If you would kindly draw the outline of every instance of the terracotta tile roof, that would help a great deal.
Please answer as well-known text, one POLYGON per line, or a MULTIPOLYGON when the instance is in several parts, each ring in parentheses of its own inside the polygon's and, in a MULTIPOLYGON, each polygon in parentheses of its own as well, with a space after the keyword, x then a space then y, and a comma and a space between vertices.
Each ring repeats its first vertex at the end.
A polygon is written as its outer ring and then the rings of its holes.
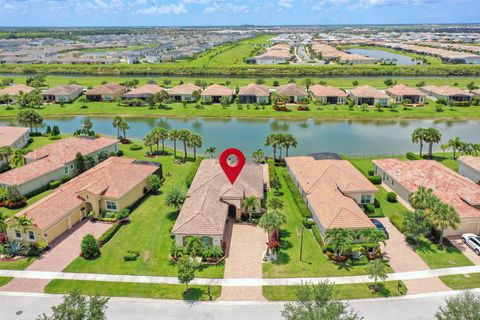
POLYGON ((165 89, 155 84, 146 84, 136 88, 125 94, 124 93, 124 97, 131 97, 133 98, 138 97, 151 96, 155 94, 164 90, 165 89))
POLYGON ((192 91, 199 91, 199 92, 203 89, 200 87, 190 83, 188 83, 184 84, 178 85, 168 90, 169 95, 190 95, 194 92, 192 91))
POLYGON ((53 87, 46 90, 41 93, 43 95, 51 95, 55 96, 56 95, 70 95, 77 91, 78 90, 83 90, 83 87, 79 85, 75 84, 70 84, 72 85, 58 85, 53 87))
POLYGON ((84 201, 79 194, 83 191, 88 191, 92 192, 96 195, 110 198, 119 199, 155 172, 159 168, 151 164, 140 164, 135 162, 135 159, 112 157, 66 183, 58 188, 51 194, 25 209, 15 215, 20 216, 26 215, 38 227, 44 230, 54 225, 63 219, 75 209, 83 205, 84 201))
POLYGON ((8 86, 2 89, 0 89, 0 95, 6 95, 4 94, 11 96, 16 96, 20 94, 20 92, 24 92, 22 93, 27 94, 35 90, 35 88, 21 84, 16 84, 14 85, 8 86))
POLYGON ((225 86, 217 84, 215 84, 208 86, 201 94, 201 96, 232 96, 234 92, 234 90, 225 86))
POLYGON ((347 93, 344 91, 338 88, 329 86, 320 85, 316 84, 318 85, 312 85, 310 88, 310 92, 316 97, 347 97, 347 93))
POLYGON ((474 89, 476 90, 471 90, 471 92, 474 96, 479 97, 480 97, 480 89, 474 89))
POLYGON ((458 88, 447 86, 448 85, 442 86, 438 86, 428 85, 430 86, 425 86, 421 88, 424 92, 431 92, 438 95, 443 96, 448 96, 461 95, 468 96, 472 97, 474 95, 470 93, 458 88))
POLYGON ((263 166, 251 163, 246 163, 242 171, 232 187, 217 161, 213 159, 203 160, 195 176, 179 215, 172 230, 172 234, 211 235, 222 235, 224 231, 228 210, 228 199, 244 199, 245 197, 254 196, 258 198, 263 198, 263 166))
POLYGON ((480 157, 468 156, 460 156, 458 159, 459 162, 462 162, 470 167, 475 170, 479 172, 480 172, 480 157))
POLYGON ((29 131, 29 128, 22 127, 4 126, 0 126, 0 147, 3 146, 10 146, 13 144, 21 137, 29 131))
POLYGON ((239 91, 238 95, 241 96, 255 96, 260 97, 258 96, 267 97, 271 94, 269 88, 263 85, 255 84, 250 84, 241 88, 239 91))
POLYGON ((29 163, 23 166, 5 172, 0 174, 0 183, 11 186, 15 185, 19 185, 37 178, 62 167, 66 164, 74 160, 77 152, 87 155, 95 152, 112 145, 118 143, 119 140, 101 137, 95 139, 84 137, 71 137, 56 142, 30 152, 25 157, 29 163))
POLYGON ((405 95, 412 96, 425 96, 425 93, 415 88, 407 86, 403 84, 399 84, 391 87, 385 90, 386 93, 391 93, 392 95, 399 96, 407 96, 405 95))
POLYGON ((279 95, 286 96, 306 96, 307 94, 304 88, 300 87, 293 83, 289 83, 289 84, 282 85, 277 87, 276 90, 279 95))
POLYGON ((480 202, 480 186, 435 161, 431 160, 401 161, 397 159, 383 159, 381 160, 374 160, 373 163, 389 175, 410 192, 414 192, 421 186, 432 189, 435 195, 444 202, 453 206, 457 211, 461 217, 480 217, 480 210, 468 204, 471 203, 480 202))
POLYGON ((389 99, 389 96, 376 89, 372 87, 367 85, 363 85, 355 88, 351 90, 350 91, 351 94, 357 97, 363 97, 381 99, 389 99))
POLYGON ((349 194, 368 193, 377 193, 377 190, 374 185, 359 172, 350 162, 343 160, 315 160, 313 157, 307 156, 301 157, 289 157, 285 159, 288 167, 303 190, 308 203, 313 209, 315 214, 325 229, 334 228, 350 228, 355 229, 373 227, 372 223, 356 202, 349 194))
POLYGON ((114 94, 127 89, 123 86, 118 84, 112 83, 108 84, 100 85, 91 89, 87 90, 84 95, 97 95, 114 94))

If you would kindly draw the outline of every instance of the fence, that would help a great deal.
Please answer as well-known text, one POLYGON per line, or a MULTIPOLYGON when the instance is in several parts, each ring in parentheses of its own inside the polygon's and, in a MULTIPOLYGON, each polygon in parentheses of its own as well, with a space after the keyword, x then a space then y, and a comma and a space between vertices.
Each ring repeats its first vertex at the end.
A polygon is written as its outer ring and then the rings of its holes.
POLYGON ((389 153, 384 153, 374 154, 367 153, 365 154, 341 154, 342 158, 354 160, 371 159, 382 159, 391 158, 402 159, 406 159, 406 153, 401 154, 389 153))

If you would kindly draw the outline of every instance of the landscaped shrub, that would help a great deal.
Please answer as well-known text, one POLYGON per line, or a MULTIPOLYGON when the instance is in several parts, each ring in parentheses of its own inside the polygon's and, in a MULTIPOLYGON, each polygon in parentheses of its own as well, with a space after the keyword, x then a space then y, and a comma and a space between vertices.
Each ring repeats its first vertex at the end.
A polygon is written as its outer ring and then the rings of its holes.
POLYGON ((135 144, 130 145, 129 149, 133 151, 135 151, 142 150, 143 148, 143 146, 139 144, 133 143, 135 144))
POLYGON ((324 239, 319 230, 317 226, 316 225, 312 225, 311 229, 314 236, 318 244, 322 247, 325 245, 324 239))
POLYGON ((115 218, 119 220, 122 220, 126 218, 130 215, 130 210, 126 209, 123 209, 115 213, 115 218))
POLYGON ((134 250, 128 250, 126 255, 124 257, 124 261, 133 261, 137 260, 137 259, 140 255, 140 253, 138 251, 134 250))
POLYGON ((71 178, 71 177, 67 175, 63 175, 65 176, 62 176, 61 181, 60 179, 61 183, 64 183, 70 180, 71 178))
POLYGON ((377 218, 384 217, 384 213, 382 209, 383 208, 377 208, 373 214, 369 214, 369 218, 377 218))
POLYGON ((404 217, 399 214, 394 214, 396 215, 391 215, 389 218, 391 223, 399 230, 402 230, 403 228, 403 223, 404 217))
POLYGON ((368 175, 370 176, 374 176, 374 170, 368 170, 368 175))
POLYGON ((382 183, 382 179, 381 177, 377 175, 378 176, 372 176, 368 177, 368 180, 372 183, 376 185, 380 185, 382 183))
POLYGON ((312 218, 307 218, 302 221, 304 227, 308 229, 311 229, 312 227, 315 223, 312 218))
POLYGON ((123 150, 118 150, 116 154, 116 156, 120 157, 124 155, 124 154, 123 150))
POLYGON ((418 155, 412 152, 407 152, 406 155, 407 159, 410 160, 421 160, 422 158, 418 155))
POLYGON ((120 228, 122 224, 120 223, 115 223, 115 224, 103 233, 100 237, 98 241, 101 247, 102 246, 110 240, 120 228))
POLYGON ((366 204, 362 207, 364 207, 364 211, 368 214, 372 214, 375 213, 375 206, 371 204, 366 204))
POLYGON ((88 234, 83 237, 81 245, 81 254, 84 258, 88 259, 92 259, 96 258, 101 255, 100 254, 100 248, 99 244, 95 238, 92 234, 88 234))
POLYGON ((160 178, 157 175, 153 174, 155 175, 151 175, 148 179, 148 190, 153 193, 157 193, 160 188, 162 184, 162 182, 160 178))
POLYGON ((61 184, 61 182, 57 180, 55 180, 50 182, 49 183, 49 187, 50 189, 54 189, 60 186, 61 184))
POLYGON ((312 215, 309 208, 308 207, 305 203, 301 195, 291 179, 288 173, 283 171, 283 175, 286 181, 287 186, 291 193, 295 201, 295 202, 303 217, 308 218, 310 218, 312 215))
POLYGON ((374 204, 375 208, 380 208, 381 206, 381 205, 378 199, 376 197, 374 200, 374 204))
POLYGON ((193 180, 202 160, 201 158, 197 158, 195 161, 194 165, 191 168, 188 174, 187 175, 186 180, 185 178, 187 188, 189 188, 190 187, 193 180))
POLYGON ((397 197, 396 193, 392 192, 388 192, 386 196, 387 201, 393 203, 397 202, 397 197))

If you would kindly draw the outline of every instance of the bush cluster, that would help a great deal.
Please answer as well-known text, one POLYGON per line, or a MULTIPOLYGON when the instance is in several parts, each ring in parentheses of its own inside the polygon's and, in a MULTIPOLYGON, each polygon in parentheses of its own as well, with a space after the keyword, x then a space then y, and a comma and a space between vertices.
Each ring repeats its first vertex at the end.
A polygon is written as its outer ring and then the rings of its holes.
POLYGON ((382 179, 381 177, 377 175, 378 176, 369 176, 368 179, 370 182, 376 185, 380 185, 382 183, 382 179))

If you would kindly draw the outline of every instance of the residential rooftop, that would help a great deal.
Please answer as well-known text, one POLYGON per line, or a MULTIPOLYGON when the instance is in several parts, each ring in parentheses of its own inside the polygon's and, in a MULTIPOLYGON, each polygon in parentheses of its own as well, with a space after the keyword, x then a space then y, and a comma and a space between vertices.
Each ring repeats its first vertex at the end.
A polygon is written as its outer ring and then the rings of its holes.
POLYGON ((21 137, 29 131, 29 128, 24 127, 4 126, 0 126, 0 147, 3 146, 10 146, 13 144, 21 137))

